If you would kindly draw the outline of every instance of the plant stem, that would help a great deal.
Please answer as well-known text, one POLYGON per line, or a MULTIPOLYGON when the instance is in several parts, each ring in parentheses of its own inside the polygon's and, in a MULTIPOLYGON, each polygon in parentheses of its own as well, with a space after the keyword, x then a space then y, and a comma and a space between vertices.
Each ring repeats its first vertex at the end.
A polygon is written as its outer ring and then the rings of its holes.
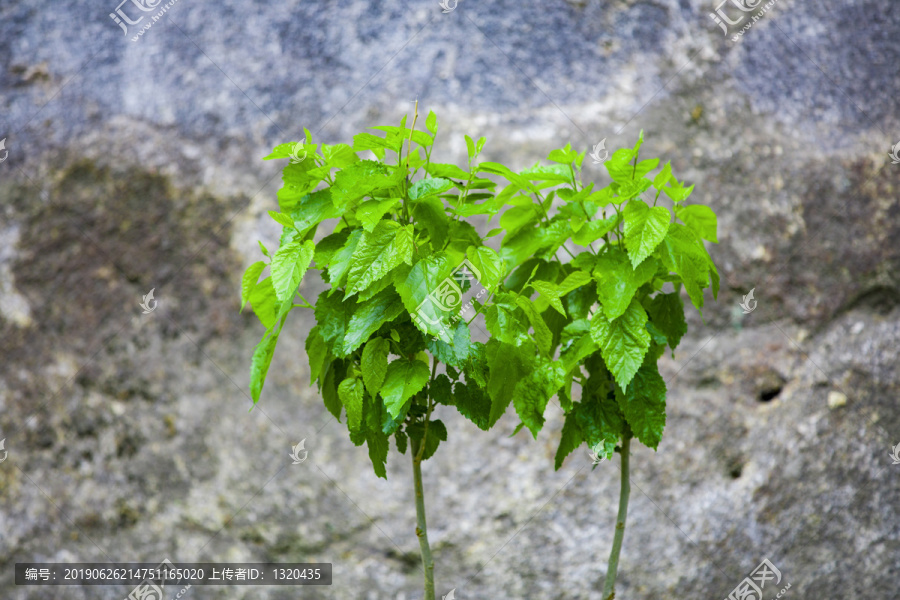
POLYGON ((416 534, 419 540, 424 576, 424 600, 435 600, 434 577, 434 564, 428 539, 421 469, 421 457, 420 448, 424 448, 424 440, 417 440, 410 438, 414 480, 417 521, 416 534))
POLYGON ((625 527, 630 490, 629 471, 629 457, 631 432, 627 431, 623 436, 620 453, 621 457, 621 482, 618 512, 613 544, 611 552, 602 596, 603 600, 611 600, 615 597, 614 586, 617 573, 619 556, 624 538, 625 527))

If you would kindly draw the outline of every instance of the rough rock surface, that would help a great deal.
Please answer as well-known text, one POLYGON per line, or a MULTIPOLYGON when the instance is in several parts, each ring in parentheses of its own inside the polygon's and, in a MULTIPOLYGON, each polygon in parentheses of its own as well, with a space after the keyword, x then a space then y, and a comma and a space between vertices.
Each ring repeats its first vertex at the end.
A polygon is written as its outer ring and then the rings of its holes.
MULTIPOLYGON (((694 197, 719 213, 720 243, 710 248, 722 275, 722 291, 662 370, 670 386, 667 430, 657 453, 640 447, 634 456, 633 496, 616 598, 723 598, 766 556, 792 585, 786 598, 896 598, 900 571, 900 466, 890 464, 890 447, 900 442, 900 244, 900 167, 887 154, 899 138, 900 5, 872 0, 809 3, 781 0, 734 43, 711 20, 712 0, 463 2, 444 15, 436 1, 285 3, 180 0, 135 43, 108 16, 117 6, 75 0, 60 5, 24 0, 0 7, 0 133, 9 154, 0 167, 0 430, 9 458, 0 464, 0 597, 19 600, 123 598, 127 589, 15 587, 13 563, 29 561, 321 561, 335 564, 332 588, 193 588, 187 598, 413 599, 421 595, 408 457, 391 454, 387 482, 373 476, 364 450, 353 446, 310 388, 302 343, 312 319, 299 317, 282 337, 261 404, 248 413, 248 360, 262 328, 251 314, 238 314, 239 274, 257 254, 256 238, 277 246, 277 225, 269 219, 282 165, 258 159, 308 127, 317 139, 334 144, 371 125, 396 123, 416 98, 442 120, 437 149, 443 163, 463 159, 462 133, 487 136, 485 158, 524 167, 569 141, 583 149, 605 138, 607 149, 630 143, 643 128, 646 152, 672 161, 674 172, 697 185, 694 197), (291 466, 289 447, 305 437, 309 460, 291 466), (736 304, 753 287, 759 308, 745 316, 736 304), (158 309, 145 316, 137 303, 153 287, 158 309), (844 393, 847 404, 829 407, 829 392, 844 393)), ((618 483, 617 460, 592 470, 585 451, 551 469, 561 417, 551 404, 540 439, 507 437, 517 423, 512 413, 487 436, 459 418, 448 417, 449 439, 423 469, 440 594, 456 587, 458 598, 599 599, 614 522, 618 483)))

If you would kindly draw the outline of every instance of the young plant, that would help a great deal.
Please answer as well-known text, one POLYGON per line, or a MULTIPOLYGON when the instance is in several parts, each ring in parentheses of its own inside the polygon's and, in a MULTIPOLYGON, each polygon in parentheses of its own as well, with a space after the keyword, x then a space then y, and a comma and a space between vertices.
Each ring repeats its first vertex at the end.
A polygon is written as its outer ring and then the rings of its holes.
MULTIPOLYGON (((376 475, 385 478, 390 436, 399 452, 411 455, 419 543, 423 562, 425 599, 434 600, 434 562, 428 541, 421 466, 447 438, 447 428, 435 415, 437 405, 451 406, 481 429, 488 430, 501 415, 492 410, 487 372, 488 345, 471 341, 466 321, 457 318, 471 281, 456 282, 461 266, 467 267, 488 291, 499 283, 505 273, 499 255, 488 247, 472 225, 460 219, 476 201, 491 195, 494 184, 454 165, 431 163, 431 148, 439 125, 433 111, 426 119, 427 133, 415 130, 417 114, 410 129, 404 117, 399 126, 374 127, 385 135, 356 134, 353 146, 314 144, 307 129, 304 143, 279 144, 265 160, 291 158, 283 172, 283 187, 278 191, 279 212, 268 213, 283 227, 278 250, 272 254, 260 243, 265 260, 249 266, 242 280, 242 308, 248 302, 267 330, 253 353, 250 385, 253 402, 258 402, 277 341, 293 308, 312 309, 316 323, 306 340, 311 381, 317 384, 326 408, 339 420, 345 414, 350 440, 357 446, 365 443, 376 475), (298 294, 298 285, 315 270, 328 286, 313 305, 298 294), (358 153, 369 150, 377 160, 359 158, 358 153), (271 274, 259 280, 267 266, 271 274)), ((466 137, 471 168, 485 142, 466 137)))
POLYGON ((699 312, 703 306, 705 287, 717 296, 720 277, 702 241, 717 242, 717 219, 710 207, 685 203, 694 188, 676 180, 668 162, 651 178, 648 174, 659 166, 659 159, 638 160, 643 133, 634 147, 617 150, 604 164, 612 182, 601 190, 581 183, 581 165, 586 153, 575 153, 570 146, 550 152, 551 166, 536 165, 517 174, 497 163, 482 163, 477 169, 504 176, 510 183, 504 191, 511 196, 500 222, 505 230, 500 254, 511 273, 504 286, 511 292, 496 296, 494 309, 488 309, 488 328, 494 337, 520 345, 516 334, 533 326, 533 339, 545 357, 555 356, 540 373, 520 373, 541 383, 541 393, 535 398, 513 396, 513 403, 522 422, 536 437, 543 423, 544 397, 556 393, 566 415, 554 466, 559 469, 565 457, 585 442, 592 450, 597 465, 600 458, 610 459, 616 450, 621 455, 621 486, 617 521, 603 594, 604 600, 612 599, 625 526, 629 494, 630 444, 632 437, 656 450, 666 422, 666 386, 656 364, 667 346, 673 351, 687 330, 681 287, 699 312), (658 204, 663 193, 670 201, 671 209, 658 204), (581 396, 576 402, 571 389, 577 382, 581 396), (561 249, 570 256, 565 263, 556 256, 561 249), (642 199, 652 186, 652 204, 642 199), (536 295, 533 304, 524 300, 536 295))

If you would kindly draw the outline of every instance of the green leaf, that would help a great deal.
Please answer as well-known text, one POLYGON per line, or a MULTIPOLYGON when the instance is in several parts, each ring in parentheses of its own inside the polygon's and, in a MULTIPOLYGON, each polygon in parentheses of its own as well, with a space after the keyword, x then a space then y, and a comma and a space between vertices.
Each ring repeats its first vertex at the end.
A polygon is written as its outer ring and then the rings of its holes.
POLYGON ((622 219, 621 215, 617 213, 605 219, 590 221, 586 223, 573 235, 572 240, 577 244, 581 246, 587 247, 592 243, 598 240, 618 226, 622 219))
POLYGON ((392 417, 396 417, 406 402, 426 385, 430 375, 428 366, 420 361, 403 358, 391 362, 388 366, 385 379, 380 393, 384 399, 385 405, 392 417))
POLYGON ((406 277, 402 277, 402 273, 398 271, 394 280, 394 284, 416 328, 428 335, 435 336, 446 342, 450 342, 450 315, 458 312, 460 305, 458 287, 451 289, 455 282, 446 283, 455 266, 446 253, 438 252, 416 262, 406 277))
POLYGON ((241 293, 241 312, 250 298, 251 294, 257 285, 258 280, 260 275, 266 266, 265 261, 257 261, 249 266, 246 270, 242 278, 241 293))
POLYGON ((457 382, 453 388, 455 403, 457 409, 463 416, 471 421, 480 429, 487 431, 491 425, 491 410, 492 406, 491 399, 483 390, 473 383, 465 384, 461 382, 457 382))
POLYGON ((364 347, 361 358, 361 364, 362 376, 365 387, 373 398, 380 389, 384 381, 387 372, 390 343, 385 339, 380 337, 376 337, 369 340, 364 347))
POLYGON ((571 234, 571 227, 567 221, 556 221, 546 225, 535 227, 525 227, 510 235, 506 235, 502 241, 500 254, 508 268, 513 268, 533 256, 552 256, 571 234))
POLYGON ((464 320, 460 318, 452 332, 453 337, 449 343, 439 339, 431 339, 427 342, 429 351, 441 362, 449 366, 453 366, 462 367, 469 358, 470 353, 471 341, 470 331, 464 320))
POLYGON ((491 335, 499 341, 514 346, 520 345, 520 341, 527 338, 528 325, 527 320, 522 310, 518 308, 515 294, 502 293, 495 296, 492 303, 484 312, 486 325, 491 335))
POLYGON ((253 402, 255 405, 259 400, 260 396, 280 333, 280 329, 270 328, 266 332, 254 351, 251 361, 251 366, 250 389, 253 402))
POLYGON ((331 190, 326 188, 298 198, 296 203, 287 208, 281 207, 291 218, 300 236, 304 236, 314 227, 323 221, 341 216, 341 211, 335 207, 332 201, 331 190))
POLYGON ((574 271, 567 276, 558 286, 560 296, 563 297, 575 290, 593 281, 592 277, 589 273, 582 271, 574 271))
POLYGON ((384 215, 392 209, 401 200, 398 198, 389 198, 387 199, 366 201, 360 204, 356 211, 356 217, 362 224, 364 230, 371 233, 384 215))
POLYGON ((689 197, 695 185, 685 188, 682 182, 678 182, 673 176, 669 182, 669 186, 663 188, 664 193, 668 196, 676 203, 682 202, 689 197))
POLYGON ((567 144, 563 149, 555 149, 551 151, 548 157, 550 161, 568 165, 576 160, 578 154, 571 148, 571 144, 567 144))
POLYGON ((258 244, 261 251, 264 256, 268 258, 271 258, 268 250, 263 244, 261 241, 258 241, 258 244))
POLYGON ((575 419, 585 441, 591 448, 601 448, 605 450, 597 453, 608 459, 612 457, 614 446, 619 440, 624 431, 624 418, 615 400, 593 395, 583 401, 575 404, 575 419))
POLYGON ((563 330, 563 336, 564 342, 560 354, 560 359, 567 372, 571 372, 583 359, 597 351, 599 347, 590 334, 590 323, 585 319, 578 319, 568 324, 563 330))
POLYGON ((362 160, 338 172, 330 189, 333 202, 335 207, 341 208, 376 191, 389 189, 399 184, 403 173, 380 162, 368 160, 362 160))
POLYGON ((285 227, 294 228, 295 226, 293 219, 287 214, 270 210, 268 213, 274 220, 280 224, 285 227))
POLYGON ((470 246, 466 252, 467 257, 471 264, 473 273, 480 284, 486 288, 492 289, 502 281, 505 272, 503 262, 497 253, 492 249, 486 246, 470 246))
POLYGON ((636 299, 632 299, 627 309, 619 318, 609 321, 600 309, 596 312, 591 321, 591 334, 594 340, 600 347, 603 359, 619 385, 627 385, 631 381, 641 364, 650 344, 650 333, 646 330, 647 314, 636 299))
POLYGON ((522 348, 500 342, 496 339, 490 339, 486 345, 485 352, 486 359, 489 369, 489 377, 487 389, 491 402, 489 426, 493 426, 502 417, 513 398, 516 385, 531 369, 531 357, 527 346, 522 348))
POLYGON ((568 317, 560 299, 561 295, 562 295, 558 286, 554 283, 536 280, 538 281, 532 281, 530 285, 543 297, 546 298, 550 305, 560 314, 564 317, 568 317))
POLYGON ((658 268, 658 263, 652 256, 634 268, 625 253, 618 249, 614 248, 598 257, 594 272, 597 283, 597 295, 606 316, 609 320, 615 319, 624 313, 639 287, 652 279, 658 268))
POLYGON ((681 338, 687 331, 687 323, 685 319, 683 303, 679 294, 675 292, 666 294, 659 293, 645 304, 651 322, 666 336, 669 347, 673 349, 677 348, 681 338))
POLYGON ((563 183, 572 183, 571 172, 569 166, 559 165, 540 166, 540 165, 525 169, 519 173, 521 176, 530 181, 547 181, 563 183))
POLYGON ((433 177, 420 180, 413 184, 409 190, 409 199, 413 201, 432 195, 441 193, 451 188, 453 184, 450 180, 438 177, 433 177))
POLYGON ((326 358, 328 354, 326 344, 324 338, 319 334, 320 329, 319 325, 315 325, 310 331, 305 342, 305 346, 310 366, 310 383, 311 387, 319 377, 325 364, 326 358))
POLYGON ((650 207, 641 200, 631 200, 624 209, 624 231, 627 250, 633 266, 637 267, 646 257, 650 255, 665 237, 670 225, 670 212, 664 207, 650 207))
POLYGON ((613 181, 620 183, 632 180, 634 168, 631 162, 635 155, 635 150, 624 148, 616 150, 608 160, 603 163, 613 181))
POLYGON ((433 420, 428 423, 427 434, 425 432, 425 427, 423 423, 414 423, 408 426, 407 431, 410 437, 421 441, 424 436, 428 435, 424 442, 425 447, 421 459, 426 460, 433 456, 439 445, 440 441, 447 441, 447 431, 445 425, 439 420, 433 420))
POLYGON ((397 449, 401 454, 405 454, 408 446, 408 437, 405 432, 399 430, 394 433, 397 449))
POLYGON ((538 434, 544 423, 543 413, 549 400, 562 385, 565 378, 565 370, 559 361, 540 364, 517 383, 513 395, 513 404, 517 414, 536 440, 538 434))
POLYGON ((701 238, 718 244, 717 235, 717 218, 715 214, 708 206, 702 205, 676 205, 675 210, 676 216, 696 233, 701 238))
POLYGON ((363 406, 364 388, 363 383, 359 378, 345 378, 338 387, 338 395, 347 413, 349 430, 357 430, 361 427, 363 406))
POLYGON ((337 390, 338 386, 335 380, 341 380, 345 371, 342 366, 339 370, 340 361, 335 361, 330 364, 326 373, 320 389, 326 409, 340 422, 342 406, 337 390))
POLYGON ((342 169, 351 165, 359 161, 359 159, 350 146, 346 144, 338 144, 332 145, 322 144, 322 152, 326 162, 330 167, 335 168, 342 169))
POLYGON ((340 357, 346 356, 343 351, 344 340, 349 324, 357 305, 351 298, 345 302, 342 292, 332 295, 320 294, 315 305, 314 315, 320 329, 320 334, 327 345, 328 350, 334 355, 340 357))
POLYGON ((373 466, 374 471, 377 476, 386 479, 386 464, 389 447, 389 437, 379 430, 368 429, 365 437, 368 449, 368 453, 373 466))
POLYGON ((671 166, 669 162, 667 162, 658 174, 654 177, 653 182, 653 187, 658 190, 661 191, 666 184, 670 180, 672 175, 671 166))
POLYGON ((432 243, 432 248, 438 250, 444 247, 449 233, 449 219, 444 209, 443 203, 436 197, 431 196, 420 200, 413 204, 413 216, 417 224, 423 224, 428 233, 432 243))
POLYGON ((278 250, 272 260, 271 267, 272 275, 271 279, 277 298, 280 302, 292 301, 303 276, 311 263, 315 250, 314 242, 310 240, 303 242, 298 240, 282 246, 278 250))
POLYGON ((353 256, 362 239, 364 232, 362 229, 356 229, 351 232, 344 245, 341 249, 334 253, 330 260, 328 269, 329 279, 333 289, 344 286, 348 272, 349 272, 353 256))
POLYGON ((616 387, 616 398, 619 406, 636 438, 647 446, 656 450, 661 439, 666 421, 666 388, 665 383, 658 371, 657 364, 654 360, 645 360, 629 385, 623 390, 620 385, 616 387))
POLYGON ((335 254, 345 245, 351 231, 345 229, 339 232, 330 234, 321 240, 316 244, 315 252, 313 258, 313 262, 316 269, 325 269, 331 262, 335 254))
POLYGON ((262 160, 269 160, 291 158, 295 147, 299 146, 298 151, 302 148, 304 148, 304 144, 297 142, 289 142, 280 144, 274 148, 270 154, 262 158, 262 160))
MULTIPOLYGON (((692 302, 699 312, 703 306, 703 289, 709 285, 712 276, 711 271, 715 268, 704 247, 702 242, 691 229, 678 223, 673 223, 660 247, 659 254, 665 266, 679 275, 692 302)), ((713 280, 717 288, 718 282, 718 277, 717 272, 713 280)))
POLYGON ((388 287, 368 300, 357 305, 348 324, 344 338, 343 353, 347 355, 354 351, 385 323, 393 320, 404 312, 403 303, 393 287, 388 287))
POLYGON ((438 128, 438 122, 436 114, 433 111, 429 111, 426 120, 426 127, 432 135, 436 135, 438 128))
POLYGON ((524 312, 534 330, 534 338, 541 352, 546 355, 551 351, 553 336, 546 323, 540 314, 529 299, 520 296, 516 298, 516 303, 524 312))
POLYGON ((474 140, 468 135, 464 135, 465 140, 467 148, 468 156, 470 161, 473 160, 476 155, 476 152, 474 140))
POLYGON ((555 470, 559 470, 562 465, 563 461, 568 455, 579 447, 583 441, 582 435, 576 421, 576 416, 572 411, 566 415, 561 434, 560 444, 556 453, 554 462, 555 470))
POLYGON ((401 263, 411 264, 413 248, 411 225, 403 226, 395 221, 384 220, 379 222, 371 233, 365 232, 351 259, 347 280, 347 294, 351 295, 365 289, 373 282, 381 278, 401 263))
POLYGON ((367 150, 388 149, 396 153, 400 152, 402 141, 398 136, 391 136, 389 135, 384 138, 366 132, 362 132, 354 136, 353 150, 357 152, 367 150))
POLYGON ((254 312, 261 322, 267 329, 271 329, 274 325, 280 310, 280 303, 277 299, 275 290, 270 277, 266 277, 256 285, 250 294, 249 299, 254 312))
POLYGON ((431 163, 424 169, 433 177, 437 177, 448 178, 466 181, 470 178, 470 173, 455 165, 439 163, 431 163))

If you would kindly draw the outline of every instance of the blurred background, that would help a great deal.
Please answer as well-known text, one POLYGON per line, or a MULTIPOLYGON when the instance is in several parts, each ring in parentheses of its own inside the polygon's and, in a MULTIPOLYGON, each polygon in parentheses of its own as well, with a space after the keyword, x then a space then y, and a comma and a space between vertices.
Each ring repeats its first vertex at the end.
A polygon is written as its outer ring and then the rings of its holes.
MULTIPOLYGON (((710 205, 719 216, 719 244, 708 246, 722 276, 722 292, 700 317, 690 308, 690 331, 677 352, 660 363, 669 388, 667 429, 657 453, 638 445, 632 461, 632 500, 617 584, 618 599, 725 598, 765 557, 780 570, 786 598, 898 598, 900 572, 900 465, 891 464, 892 447, 900 442, 900 200, 900 163, 888 154, 900 140, 900 2, 778 0, 755 22, 735 4, 708 0, 448 1, 445 13, 437 0, 261 2, 178 0, 155 22, 158 0, 40 2, 21 0, 0 5, 0 355, 0 597, 14 599, 122 599, 126 587, 16 587, 15 562, 307 561, 333 563, 332 587, 193 587, 184 597, 194 599, 420 599, 421 578, 409 458, 390 452, 387 481, 374 477, 365 448, 354 447, 310 384, 303 341, 313 322, 311 312, 292 312, 258 406, 250 411, 249 359, 263 329, 251 312, 238 313, 242 269, 260 257, 256 239, 276 248, 280 227, 272 219, 283 161, 260 161, 278 143, 300 140, 305 126, 316 142, 340 143, 372 125, 396 125, 418 99, 421 116, 434 109, 440 120, 434 160, 465 165, 464 134, 488 138, 482 158, 524 169, 569 142, 578 150, 631 146, 644 130, 643 155, 670 160, 676 176, 696 185, 692 201, 710 205), (292 466, 290 448, 304 438, 309 460, 292 466), (752 288, 758 306, 748 315, 738 305, 752 288), (144 315, 139 303, 152 288, 158 306, 144 315), (734 25, 710 18, 719 9, 734 25)), ((512 411, 487 435, 454 412, 444 415, 450 438, 423 468, 438 592, 466 598, 599 599, 614 527, 619 480, 618 458, 592 469, 584 447, 552 470, 563 415, 551 402, 537 442, 524 432, 509 438, 518 421, 512 411)), ((585 179, 606 183, 606 170, 585 160, 585 179)), ((311 301, 324 286, 308 280, 299 291, 311 301)))

